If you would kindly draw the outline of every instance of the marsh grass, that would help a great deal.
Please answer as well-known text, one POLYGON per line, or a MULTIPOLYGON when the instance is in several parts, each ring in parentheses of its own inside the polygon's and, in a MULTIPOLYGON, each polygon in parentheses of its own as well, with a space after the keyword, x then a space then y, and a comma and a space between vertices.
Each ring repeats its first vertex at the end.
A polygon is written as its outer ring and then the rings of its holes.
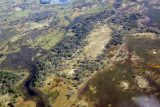
POLYGON ((129 38, 128 40, 128 44, 127 42, 129 52, 130 52, 139 56, 144 59, 144 62, 152 64, 153 63, 159 64, 158 63, 159 58, 160 60, 160 55, 158 51, 160 48, 160 39, 156 39, 144 38, 129 38), (154 56, 153 51, 157 51, 157 54, 155 55, 154 56))

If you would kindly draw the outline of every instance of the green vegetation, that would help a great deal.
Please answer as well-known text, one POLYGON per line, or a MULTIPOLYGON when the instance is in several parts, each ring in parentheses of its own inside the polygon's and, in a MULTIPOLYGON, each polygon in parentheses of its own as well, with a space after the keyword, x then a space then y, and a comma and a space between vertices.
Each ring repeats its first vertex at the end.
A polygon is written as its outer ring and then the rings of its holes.
POLYGON ((14 12, 14 14, 12 14, 12 17, 24 17, 29 16, 27 15, 31 12, 29 10, 25 10, 25 11, 18 12, 14 12))
POLYGON ((125 63, 117 63, 114 68, 113 68, 109 70, 104 70, 104 71, 97 74, 94 78, 89 84, 87 89, 88 90, 83 93, 84 94, 87 96, 89 96, 90 100, 95 102, 96 99, 100 101, 95 104, 97 106, 106 106, 110 104, 113 106, 123 106, 123 103, 122 105, 119 103, 124 102, 126 102, 127 106, 129 103, 131 107, 135 106, 135 104, 130 102, 133 100, 131 98, 134 96, 138 95, 139 92, 136 88, 137 92, 133 91, 134 90, 126 91, 122 90, 119 85, 121 81, 125 81, 131 84, 131 85, 135 85, 135 81, 134 81, 133 77, 135 74, 133 70, 133 66, 131 64, 125 63), (93 90, 88 87, 92 87, 95 89, 93 90), (94 90, 95 92, 95 93, 93 92, 94 90))
POLYGON ((13 94, 17 93, 17 91, 15 87, 15 86, 22 78, 23 80, 24 75, 25 76, 24 74, 18 75, 17 74, 12 72, 0 71, 0 83, 2 84, 0 92, 0 94, 4 95, 2 94, 7 94, 8 93, 13 94))
POLYGON ((33 45, 33 46, 36 45, 34 46, 40 45, 43 49, 48 50, 49 50, 58 43, 62 40, 66 32, 63 30, 64 31, 57 29, 57 31, 55 31, 55 32, 51 34, 47 34, 44 36, 39 37, 35 42, 33 45))
MULTIPOLYGON (((13 72, 1 71, 0 72, 0 96, 2 96, 8 94, 10 95, 11 99, 10 103, 8 104, 14 104, 19 96, 21 96, 21 94, 17 88, 16 85, 18 82, 24 78, 25 74, 21 74, 17 75, 17 74, 13 72)), ((1 103, 2 103, 0 100, 0 106, 2 106, 1 103)))
POLYGON ((0 34, 0 42, 3 42, 8 40, 12 37, 18 34, 18 32, 13 28, 7 28, 3 30, 2 31, 0 34))
MULTIPOLYGON (((113 62, 121 60, 127 57, 127 51, 123 48, 125 47, 124 38, 126 38, 134 33, 153 32, 157 37, 160 33, 157 29, 147 28, 147 26, 143 26, 144 12, 147 13, 149 4, 156 9, 153 14, 150 10, 148 14, 151 17, 150 21, 156 20, 158 23, 158 14, 155 17, 155 13, 159 13, 157 1, 153 2, 147 1, 147 6, 143 5, 145 1, 129 0, 74 0, 72 5, 66 5, 40 4, 39 1, 33 0, 0 0, 0 23, 0 69, 4 70, 0 72, 0 95, 5 96, 8 92, 12 99, 12 101, 8 106, 14 106, 15 100, 20 95, 15 86, 25 76, 20 72, 31 71, 31 75, 25 80, 21 89, 24 89, 24 97, 29 98, 37 103, 37 105, 41 105, 41 101, 47 103, 46 105, 51 107, 56 98, 64 103, 68 104, 73 103, 72 106, 76 106, 75 102, 66 102, 70 100, 75 100, 77 96, 75 94, 82 84, 97 71, 99 71, 105 68, 109 65, 113 64, 113 62), (93 57, 90 52, 86 52, 86 47, 93 43, 98 46, 102 46, 102 47, 98 55, 93 57), (93 40, 102 35, 105 37, 110 36, 109 41, 100 39, 97 43, 93 40), (97 37, 91 36, 92 42, 88 41, 92 33, 97 33, 97 37), (55 84, 54 77, 58 78, 61 82, 55 84), (18 71, 19 75, 13 72, 8 72, 10 69, 18 71), (69 87, 64 94, 62 89, 60 88, 69 87), (108 53, 113 50, 114 51, 109 59, 108 53), (103 29, 94 30, 100 26, 103 29), (121 53, 125 55, 122 59, 121 53)), ((160 57, 160 40, 158 39, 153 40, 145 38, 128 38, 126 45, 129 51, 128 58, 126 61, 119 62, 110 68, 112 69, 106 69, 102 72, 97 74, 90 82, 83 95, 90 96, 88 101, 95 102, 95 106, 124 106, 121 102, 125 101, 132 106, 137 106, 133 102, 133 97, 137 95, 158 93, 160 77, 158 66, 160 57), (138 86, 134 77, 138 75, 144 77, 152 88, 140 89, 138 86), (120 87, 120 82, 123 81, 129 83, 129 87, 126 91, 120 87), (145 73, 149 71, 149 75, 145 73), (142 62, 141 58, 145 59, 142 62), (152 64, 157 66, 152 67, 152 64)))
MULTIPOLYGON (((159 83, 159 79, 160 75, 159 70, 159 66, 150 66, 143 63, 149 62, 151 65, 158 64, 159 59, 160 57, 159 50, 160 46, 159 43, 160 43, 159 39, 153 39, 145 37, 134 37, 136 38, 131 37, 133 38, 128 38, 127 44, 129 52, 132 56, 136 54, 139 58, 144 58, 144 62, 137 62, 137 60, 131 61, 128 59, 125 61, 121 62, 117 62, 111 67, 107 69, 105 69, 100 72, 94 77, 90 80, 88 85, 80 92, 79 96, 82 98, 85 96, 87 101, 90 103, 90 102, 94 102, 94 105, 99 106, 106 106, 111 105, 116 107, 123 106, 121 107, 125 106, 120 102, 125 102, 125 104, 130 106, 132 107, 139 106, 135 103, 136 97, 137 96, 150 95, 154 95, 159 98, 159 95, 154 94, 158 91, 159 83), (142 90, 136 79, 137 75, 142 77, 146 79, 148 83, 152 88, 149 89, 148 87, 142 90), (124 87, 121 87, 121 83, 122 83, 125 82, 125 84, 128 84, 128 88, 124 89, 124 87), (155 54, 152 52, 156 52, 155 54)), ((142 81, 141 82, 143 85, 142 81)))
POLYGON ((113 4, 114 8, 118 8, 121 7, 123 0, 116 0, 113 4))
POLYGON ((110 23, 111 22, 115 24, 122 25, 125 30, 130 30, 134 28, 138 28, 138 22, 137 21, 142 18, 142 15, 139 13, 130 13, 132 14, 122 13, 124 14, 119 14, 116 16, 110 19, 110 23))
POLYGON ((147 63, 152 64, 150 65, 155 64, 159 64, 160 55, 159 51, 160 47, 160 39, 156 39, 154 40, 153 38, 153 40, 149 38, 129 38, 128 41, 128 50, 134 54, 138 55, 139 56, 144 59, 144 62, 147 63), (154 53, 155 51, 155 55, 154 53))
POLYGON ((49 97, 49 104, 51 105, 55 100, 58 96, 59 94, 59 92, 55 91, 57 92, 47 93, 49 94, 45 96, 47 96, 48 99, 49 97))
MULTIPOLYGON (((160 73, 156 71, 158 71, 158 69, 148 68, 147 67, 134 64, 126 62, 117 62, 115 65, 108 69, 105 69, 100 72, 94 77, 90 81, 88 85, 80 92, 79 96, 82 98, 83 98, 83 96, 87 97, 86 99, 90 104, 90 102, 94 102, 94 105, 99 106, 106 106, 111 105, 115 107, 123 107, 124 105, 122 102, 125 102, 125 105, 128 105, 131 107, 139 106, 133 101, 135 101, 137 96, 150 95, 155 95, 155 94, 158 90, 159 85, 157 85, 158 81, 154 77, 157 75, 158 78, 160 75, 160 73), (137 75, 138 75, 142 76, 146 78, 150 84, 152 88, 148 90, 148 86, 146 89, 142 90, 135 79, 137 75), (121 83, 125 83, 127 88, 121 87, 121 83), (147 77, 148 74, 146 73, 148 70, 152 72, 151 73, 149 77, 147 77), (99 100, 98 101, 98 102, 95 101, 99 100)), ((159 95, 156 95, 156 97, 159 97, 159 95)))
MULTIPOLYGON (((74 53, 79 49, 85 46, 86 44, 87 43, 83 41, 86 37, 92 30, 94 28, 94 24, 101 20, 104 20, 109 17, 115 13, 114 11, 106 11, 99 13, 94 16, 87 18, 83 20, 79 23, 75 25, 72 28, 72 32, 76 35, 69 37, 64 37, 62 41, 55 46, 51 48, 51 53, 46 57, 38 61, 37 63, 41 71, 45 71, 44 70, 47 72, 43 72, 39 74, 35 80, 35 82, 40 82, 38 81, 44 80, 45 75, 51 71, 49 70, 55 71, 53 72, 59 71, 63 69, 61 65, 61 62, 65 59, 71 59, 73 58, 72 55, 74 53), (42 75, 44 76, 39 76, 42 75), (36 80, 37 79, 39 80, 36 80)), ((92 72, 94 71, 93 69, 97 70, 98 66, 97 68, 96 63, 90 63, 92 64, 87 64, 89 65, 83 68, 86 68, 92 70, 92 72)), ((81 69, 79 73, 78 71, 77 74, 75 78, 75 80, 78 80, 83 77, 80 72, 83 72, 83 69, 81 69)), ((34 83, 34 85, 38 84, 39 83, 34 83)))
POLYGON ((85 3, 87 1, 85 0, 80 0, 82 1, 77 0, 73 0, 72 3, 73 6, 81 5, 85 3))
MULTIPOLYGON (((22 71, 21 70, 23 71, 24 69, 29 70, 31 70, 33 65, 32 58, 33 57, 35 57, 40 50, 40 48, 35 49, 29 48, 29 47, 25 45, 26 46, 21 46, 21 49, 17 52, 10 53, 6 55, 8 57, 0 64, 0 68, 3 69, 7 69, 18 70, 22 71)), ((43 54, 44 54, 44 52, 42 49, 40 53, 43 54)))

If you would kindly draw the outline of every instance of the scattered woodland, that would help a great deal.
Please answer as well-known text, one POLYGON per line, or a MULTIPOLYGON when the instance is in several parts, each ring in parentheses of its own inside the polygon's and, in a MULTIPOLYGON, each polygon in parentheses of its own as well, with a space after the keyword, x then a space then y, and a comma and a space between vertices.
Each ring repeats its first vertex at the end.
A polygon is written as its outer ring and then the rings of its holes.
MULTIPOLYGON (((75 106, 79 107, 108 106, 117 106, 121 102, 125 101, 135 106, 131 99, 136 95, 152 94, 159 98, 159 95, 156 94, 159 84, 159 67, 158 62, 160 53, 159 40, 160 33, 159 28, 160 23, 153 20, 160 16, 153 17, 153 13, 159 11, 158 7, 160 6, 158 0, 149 1, 141 0, 70 0, 66 5, 62 4, 54 4, 51 0, 47 1, 40 0, 2 0, 0 3, 1 8, 0 11, 0 91, 0 107, 18 107, 18 102, 34 107, 34 105, 43 106, 68 107, 75 106), (18 99, 27 99, 22 102, 18 99), (150 13, 150 8, 154 12, 150 13), (140 84, 140 80, 145 84, 140 84), (102 37, 105 40, 98 39, 102 37), (149 7, 152 3, 153 7, 149 7), (100 47, 102 49, 95 50, 100 47), (125 93, 125 97, 121 96, 125 93), (104 100, 108 102, 104 103, 103 104, 104 100), (119 95, 118 98, 114 96, 119 95), (104 92, 101 90, 107 90, 104 92), (103 96, 103 100, 100 96, 103 96)), ((62 0, 59 2, 66 2, 66 0, 62 0)))

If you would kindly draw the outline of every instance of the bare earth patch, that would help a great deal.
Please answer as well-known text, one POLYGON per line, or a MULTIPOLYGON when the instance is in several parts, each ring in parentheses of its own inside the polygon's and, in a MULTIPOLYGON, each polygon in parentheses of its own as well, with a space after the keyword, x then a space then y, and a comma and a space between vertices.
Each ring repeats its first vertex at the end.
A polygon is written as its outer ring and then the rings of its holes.
POLYGON ((129 87, 129 83, 124 81, 121 81, 120 83, 120 87, 125 90, 127 90, 129 87))
POLYGON ((91 32, 86 39, 86 42, 87 40, 89 44, 84 48, 84 53, 85 53, 87 57, 91 57, 90 56, 94 58, 101 53, 103 49, 104 49, 106 44, 108 44, 109 40, 111 39, 110 35, 111 33, 111 29, 106 25, 102 26, 101 26, 91 32))
POLYGON ((143 89, 143 88, 147 88, 149 84, 148 84, 147 80, 143 77, 139 76, 136 76, 135 80, 136 80, 138 86, 143 89))
MULTIPOLYGON (((85 59, 85 57, 92 58, 90 59, 95 58, 100 54, 101 54, 103 49, 104 49, 106 44, 108 44, 109 40, 111 39, 110 35, 111 33, 111 29, 109 29, 107 25, 100 26, 100 25, 87 36, 86 41, 88 41, 89 44, 84 47, 84 49, 80 50, 74 54, 75 58, 72 60, 65 60, 67 61, 63 62, 63 65, 65 65, 65 69, 60 71, 61 72, 60 74, 66 73, 70 77, 72 77, 72 74, 73 76, 76 69, 75 67, 74 69, 74 64, 78 64, 76 63, 78 62, 76 61, 85 59)), ((88 105, 87 103, 83 102, 84 101, 78 99, 77 96, 78 90, 83 84, 76 89, 76 87, 73 87, 72 85, 74 81, 62 78, 58 78, 60 79, 63 80, 58 83, 57 83, 53 80, 56 78, 55 75, 51 75, 47 77, 44 82, 45 84, 46 85, 42 88, 40 88, 41 91, 46 92, 53 92, 58 91, 59 93, 59 95, 53 103, 55 104, 52 104, 56 107, 73 107, 79 104, 84 105, 88 105), (71 96, 68 101, 67 95, 71 95, 71 96)), ((87 77, 83 79, 88 81, 89 77, 87 77)), ((96 93, 95 90, 94 91, 93 89, 94 93, 96 93)))
POLYGON ((25 100, 21 97, 20 96, 17 100, 16 107, 36 107, 36 103, 32 101, 23 101, 25 100))
POLYGON ((2 96, 0 96, 0 101, 3 105, 3 107, 7 107, 8 103, 10 102, 11 98, 9 95, 10 94, 6 94, 2 96))

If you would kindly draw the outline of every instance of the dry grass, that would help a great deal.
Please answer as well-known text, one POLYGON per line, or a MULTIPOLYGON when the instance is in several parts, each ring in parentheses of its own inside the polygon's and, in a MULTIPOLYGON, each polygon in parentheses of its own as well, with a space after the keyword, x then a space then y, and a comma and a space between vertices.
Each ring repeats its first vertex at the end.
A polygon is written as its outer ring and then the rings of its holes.
POLYGON ((137 37, 137 35, 141 37, 146 37, 154 39, 156 35, 155 33, 149 33, 146 32, 142 33, 136 33, 131 36, 136 37, 137 37))
MULTIPOLYGON (((28 78, 30 74, 27 72, 23 72, 24 75, 25 73, 25 77, 16 84, 17 89, 27 78, 28 78)), ((20 73, 19 72, 19 74, 20 74, 20 73)))
MULTIPOLYGON (((5 54, 7 51, 9 47, 7 46, 9 45, 7 45, 4 50, 0 51, 0 54, 5 54)), ((7 58, 5 57, 7 56, 2 56, 0 59, 0 63, 7 58)))
MULTIPOLYGON (((8 45, 5 47, 6 48, 1 51, 0 50, 0 54, 2 54, 6 53, 9 47, 8 45)), ((1 47, 0 46, 0 48, 1 48, 1 47)))
MULTIPOLYGON (((76 56, 73 60, 64 60, 66 61, 62 63, 65 65, 67 65, 66 66, 65 70, 59 71, 62 73, 67 73, 71 76, 72 76, 71 71, 73 71, 74 67, 73 65, 77 63, 77 60, 81 59, 82 60, 86 57, 90 57, 90 56, 94 58, 101 53, 104 48, 104 46, 108 43, 111 38, 110 36, 111 30, 112 29, 109 29, 107 25, 100 26, 100 24, 96 29, 91 32, 86 39, 86 42, 87 40, 89 44, 86 46, 85 46, 83 51, 78 54, 80 55, 76 56)), ((55 79, 55 75, 51 75, 47 77, 44 82, 46 84, 50 83, 50 85, 46 85, 45 87, 39 89, 42 90, 44 93, 49 92, 53 92, 58 91, 59 93, 59 95, 55 101, 54 104, 55 107, 73 107, 80 103, 80 104, 85 105, 86 105, 86 103, 78 99, 77 96, 78 89, 74 88, 72 85, 73 80, 69 80, 67 79, 61 78, 61 80, 58 84, 54 81, 55 79), (72 93, 70 92, 74 92, 74 93, 70 99, 71 100, 67 100, 67 94, 72 93), (72 87, 72 90, 68 90, 67 87, 72 87), (63 83, 66 82, 66 84, 63 83)), ((89 80, 87 79, 91 77, 87 77, 83 79, 86 80, 84 81, 89 80)), ((80 87, 84 84, 82 84, 78 87, 80 87)))
POLYGON ((53 18, 49 18, 51 19, 44 20, 38 23, 37 23, 33 21, 29 23, 26 23, 31 27, 29 29, 42 28, 46 26, 48 27, 50 22, 54 19, 53 18))
POLYGON ((16 35, 18 36, 14 36, 10 41, 11 43, 16 41, 17 40, 22 36, 20 35, 16 35))
POLYGON ((7 106, 11 99, 12 98, 8 95, 10 94, 6 94, 2 96, 0 96, 0 102, 2 103, 3 107, 9 107, 7 106))
POLYGON ((21 97, 20 96, 17 100, 16 106, 14 107, 36 107, 36 103, 32 101, 23 101, 25 100, 21 97))
POLYGON ((77 100, 77 94, 76 96, 77 91, 74 87, 72 91, 71 91, 66 88, 68 87, 72 87, 70 83, 73 83, 71 82, 73 81, 62 78, 60 79, 61 78, 56 78, 52 76, 53 77, 48 78, 45 82, 47 83, 47 82, 51 84, 49 85, 48 85, 41 89, 42 91, 46 93, 49 92, 53 92, 58 91, 59 93, 59 95, 56 99, 53 105, 56 107, 71 107, 72 104, 75 103, 76 98, 77 100), (65 96, 71 92, 74 92, 74 95, 69 99, 71 100, 67 100, 67 96, 65 96), (66 84, 63 83, 66 82, 66 84))
POLYGON ((97 28, 90 33, 86 39, 86 42, 87 40, 89 44, 84 48, 84 54, 86 54, 86 57, 91 57, 95 58, 97 55, 101 54, 102 50, 104 49, 106 44, 108 44, 108 43, 111 38, 110 33, 111 35, 111 29, 106 25, 102 26, 101 26, 97 28))

